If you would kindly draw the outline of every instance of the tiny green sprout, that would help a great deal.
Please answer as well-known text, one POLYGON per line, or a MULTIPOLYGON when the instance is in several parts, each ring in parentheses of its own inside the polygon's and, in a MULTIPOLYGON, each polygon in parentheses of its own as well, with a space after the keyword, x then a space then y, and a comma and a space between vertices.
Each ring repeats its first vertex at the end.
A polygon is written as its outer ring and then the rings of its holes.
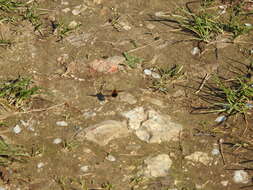
POLYGON ((35 27, 35 31, 39 29, 39 28, 42 24, 40 20, 40 18, 38 14, 36 13, 36 9, 33 7, 27 7, 25 12, 23 16, 23 19, 27 20, 35 27))
POLYGON ((138 63, 144 62, 142 61, 144 60, 135 56, 130 55, 126 52, 124 52, 123 55, 125 57, 126 61, 125 63, 127 63, 125 64, 131 68, 136 68, 138 63))

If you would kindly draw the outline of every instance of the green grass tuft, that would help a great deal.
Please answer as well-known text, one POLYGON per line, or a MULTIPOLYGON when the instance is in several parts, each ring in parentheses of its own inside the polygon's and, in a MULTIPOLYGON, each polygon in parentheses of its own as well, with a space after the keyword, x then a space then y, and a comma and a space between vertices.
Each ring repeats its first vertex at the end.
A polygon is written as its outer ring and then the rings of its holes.
POLYGON ((19 1, 11 0, 0 0, 0 10, 4 11, 5 12, 12 12, 17 10, 18 8, 26 6, 25 5, 25 4, 19 1))
POLYGON ((220 112, 224 112, 228 114, 229 115, 233 115, 238 113, 245 114, 248 110, 252 108, 253 105, 249 103, 252 101, 253 95, 253 88, 252 84, 246 82, 246 80, 242 78, 237 78, 232 84, 223 82, 217 78, 216 81, 218 88, 216 93, 218 93, 217 95, 223 99, 223 101, 219 103, 215 103, 214 106, 221 108, 216 111, 220 112))
POLYGON ((10 164, 15 161, 24 161, 24 157, 26 157, 28 156, 24 151, 23 149, 17 146, 13 146, 8 144, 0 137, 0 165, 5 166, 9 165, 10 164))
POLYGON ((13 105, 18 108, 22 107, 23 105, 27 103, 27 101, 33 96, 31 95, 38 94, 40 89, 40 88, 36 86, 31 87, 32 82, 30 78, 26 78, 20 77, 19 78, 12 80, 7 81, 9 82, 5 82, 1 84, 0 85, 0 98, 6 99, 10 105, 13 105))
MULTIPOLYGON (((227 7, 225 12, 222 15, 217 7, 219 6, 211 6, 214 1, 212 0, 205 0, 200 3, 200 8, 196 11, 192 10, 191 11, 189 7, 185 8, 179 8, 172 14, 166 16, 164 21, 172 22, 177 23, 178 29, 185 32, 191 33, 195 36, 195 40, 202 41, 208 43, 212 42, 218 39, 218 36, 225 34, 232 36, 232 40, 240 36, 248 33, 253 30, 253 26, 246 26, 245 22, 248 18, 251 15, 244 11, 244 6, 243 2, 236 3, 232 3, 231 5, 227 7)), ((221 4, 217 1, 216 2, 220 4, 221 4)))
POLYGON ((160 76, 160 78, 158 79, 154 79, 152 83, 152 87, 151 87, 154 91, 158 91, 163 93, 167 93, 168 91, 168 84, 174 80, 176 80, 182 78, 184 74, 183 70, 183 66, 175 65, 174 66, 165 68, 157 68, 158 73, 160 76))

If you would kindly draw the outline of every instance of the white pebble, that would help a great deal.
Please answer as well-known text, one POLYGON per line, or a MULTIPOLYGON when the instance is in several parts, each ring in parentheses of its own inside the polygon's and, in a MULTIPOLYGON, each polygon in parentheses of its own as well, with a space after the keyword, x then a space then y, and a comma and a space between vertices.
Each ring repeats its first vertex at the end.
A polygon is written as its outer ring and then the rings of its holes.
POLYGON ((57 138, 53 140, 53 144, 59 144, 63 141, 62 140, 61 138, 57 138))
POLYGON ((116 161, 116 158, 113 156, 109 154, 105 159, 112 162, 116 161))
POLYGON ((226 116, 220 116, 216 118, 215 121, 216 122, 221 123, 219 122, 223 122, 227 119, 226 116))
POLYGON ((220 153, 219 149, 218 148, 214 148, 211 153, 211 154, 215 156, 215 155, 219 155, 220 153))
POLYGON ((156 12, 155 15, 157 17, 161 17, 166 15, 166 13, 162 11, 158 11, 160 12, 156 12))
POLYGON ((225 187, 228 185, 229 181, 225 180, 227 181, 221 181, 221 184, 225 187))
POLYGON ((41 168, 45 166, 46 165, 42 162, 41 162, 37 164, 37 168, 41 168))
POLYGON ((243 24, 247 27, 252 27, 252 24, 248 23, 243 24))
POLYGON ((18 125, 17 125, 13 128, 13 132, 16 134, 19 134, 22 130, 20 126, 18 125))
POLYGON ((219 10, 219 14, 225 14, 226 12, 227 6, 225 5, 221 5, 220 7, 219 5, 220 12, 219 10))
POLYGON ((155 79, 160 79, 161 77, 158 73, 152 72, 151 76, 155 79))
POLYGON ((198 47, 194 47, 191 51, 192 56, 193 55, 196 55, 200 53, 200 49, 198 47))
POLYGON ((89 166, 83 166, 79 169, 83 172, 87 172, 89 170, 89 166))
POLYGON ((144 69, 144 74, 147 75, 151 75, 152 73, 152 71, 148 69, 144 69))
POLYGON ((131 28, 131 27, 126 25, 122 27, 124 28, 123 29, 127 31, 132 29, 131 28))
POLYGON ((59 126, 63 127, 68 126, 68 123, 64 121, 58 121, 57 120, 56 125, 59 126))
POLYGON ((73 9, 75 10, 72 10, 72 14, 76 16, 77 15, 78 15, 82 12, 81 9, 81 5, 77 6, 73 9))
POLYGON ((249 182, 249 177, 248 173, 243 170, 238 170, 234 172, 234 176, 233 179, 235 183, 243 183, 245 184, 249 182))

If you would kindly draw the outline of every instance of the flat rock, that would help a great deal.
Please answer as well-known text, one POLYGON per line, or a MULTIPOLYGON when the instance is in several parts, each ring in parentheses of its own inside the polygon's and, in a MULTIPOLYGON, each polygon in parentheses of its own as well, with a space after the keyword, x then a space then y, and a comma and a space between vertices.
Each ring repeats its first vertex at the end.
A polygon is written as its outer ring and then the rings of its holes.
POLYGON ((195 151, 197 152, 195 152, 190 155, 185 157, 185 159, 195 162, 199 162, 207 166, 211 163, 213 159, 211 158, 213 157, 209 157, 207 153, 203 152, 195 151))
POLYGON ((179 124, 172 121, 170 117, 170 116, 162 114, 159 113, 154 110, 147 110, 145 111, 143 107, 137 107, 131 111, 125 112, 122 115, 127 118, 128 118, 128 125, 129 129, 133 131, 139 139, 148 143, 159 143, 167 141, 176 140, 178 139, 179 134, 183 127, 179 124))
POLYGON ((144 121, 139 129, 139 130, 146 131, 149 135, 148 139, 146 134, 144 134, 144 137, 139 135, 138 130, 136 134, 140 139, 149 143, 160 143, 166 141, 177 140, 180 132, 182 130, 182 126, 181 125, 171 121, 171 118, 167 115, 162 115, 157 112, 153 110, 148 110, 147 112, 148 116, 148 120, 144 121))
POLYGON ((146 120, 147 117, 144 111, 144 108, 142 107, 137 107, 132 110, 125 112, 122 113, 122 116, 126 117, 128 120, 128 126, 131 130, 135 130, 139 129, 142 121, 146 120))
POLYGON ((85 134, 84 138, 88 140, 103 146, 107 145, 110 141, 115 139, 124 137, 128 136, 129 132, 129 131, 125 123, 113 120, 107 120, 95 125, 84 129, 85 134))
POLYGON ((106 59, 96 59, 91 62, 88 63, 88 67, 90 68, 92 72, 109 73, 113 73, 118 71, 120 68, 120 64, 124 62, 125 58, 121 56, 114 56, 106 59))
POLYGON ((139 176, 143 176, 148 178, 152 178, 161 177, 167 176, 172 164, 172 160, 170 158, 167 154, 162 154, 152 157, 147 157, 149 158, 145 159, 143 165, 138 169, 140 169, 138 173, 136 174, 139 176))

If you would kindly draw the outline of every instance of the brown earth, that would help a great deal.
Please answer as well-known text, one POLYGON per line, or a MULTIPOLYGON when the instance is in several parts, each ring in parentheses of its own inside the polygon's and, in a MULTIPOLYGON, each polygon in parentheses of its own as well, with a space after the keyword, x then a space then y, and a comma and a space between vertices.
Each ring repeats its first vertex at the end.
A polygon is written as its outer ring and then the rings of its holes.
POLYGON ((193 38, 191 34, 180 32, 171 32, 173 28, 171 23, 150 21, 154 14, 161 11, 168 12, 172 11, 178 6, 184 6, 187 1, 153 0, 113 0, 109 1, 103 0, 44 1, 39 0, 39 6, 46 14, 42 16, 45 24, 52 18, 69 23, 73 20, 81 24, 79 28, 69 34, 60 41, 51 31, 50 25, 39 34, 28 21, 22 21, 19 25, 5 24, 0 25, 1 36, 6 39, 12 39, 15 43, 10 47, 0 49, 0 75, 2 80, 16 78, 20 76, 31 76, 35 84, 43 88, 47 92, 33 99, 32 112, 13 116, 4 120, 6 126, 0 129, 2 137, 8 142, 21 145, 29 152, 35 151, 34 155, 27 158, 25 163, 15 162, 7 168, 7 180, 2 180, 2 185, 8 189, 49 190, 68 189, 103 189, 128 190, 132 189, 165 190, 171 189, 186 190, 200 189, 211 190, 235 190, 251 184, 236 184, 232 181, 234 169, 250 168, 246 171, 252 174, 249 164, 238 164, 245 160, 251 160, 252 154, 252 146, 246 147, 240 146, 245 141, 252 144, 251 114, 248 118, 248 127, 245 133, 246 124, 241 116, 232 119, 218 126, 214 121, 218 114, 193 114, 193 107, 199 107, 207 104, 194 93, 198 88, 205 74, 216 73, 225 76, 231 74, 228 68, 245 68, 241 65, 249 63, 250 57, 243 54, 241 50, 252 48, 252 35, 247 35, 239 40, 250 43, 236 43, 228 44, 223 48, 218 48, 218 59, 215 55, 215 49, 212 45, 207 47, 208 51, 200 56, 193 56, 190 51, 196 46, 195 42, 186 40, 193 38), (138 106, 142 106, 156 109, 163 113, 169 114, 174 120, 184 126, 179 142, 155 144, 150 144, 142 142, 133 135, 123 139, 117 139, 102 147, 87 141, 74 139, 79 127, 84 128, 98 123, 105 120, 122 120, 121 112, 138 106), (144 180, 134 178, 137 168, 147 156, 167 152, 173 161, 173 165, 168 177, 156 179, 144 180), (144 60, 140 65, 133 69, 126 67, 116 73, 104 74, 90 72, 87 64, 95 59, 100 59, 117 55, 121 56, 123 52, 128 52, 144 60), (149 88, 152 84, 151 79, 142 73, 145 68, 172 66, 176 64, 182 65, 185 73, 184 77, 171 83, 167 94, 154 92, 149 88), (212 165, 208 166, 198 163, 193 166, 186 161, 184 157, 196 151, 208 152, 209 155, 220 138, 224 139, 223 150, 226 166, 220 156, 215 157, 212 165), (138 103, 131 105, 123 102, 121 93, 115 98, 111 97, 107 98, 105 103, 101 103, 97 98, 89 95, 97 93, 100 85, 105 80, 105 90, 111 90, 115 88, 129 93, 136 97, 138 103), (17 124, 21 125, 20 120, 33 122, 33 130, 23 127, 21 134, 14 134, 12 128, 17 124), (72 15, 71 10, 80 4, 85 9, 78 15, 72 15), (55 138, 60 138, 69 143, 66 145, 52 143, 55 138), (117 158, 116 162, 111 162, 105 159, 109 152, 117 158), (56 121, 66 121, 69 125, 65 127, 56 126, 56 121), (96 113, 95 117, 85 118, 83 114, 90 111, 96 113), (79 167, 88 165, 90 169, 85 173, 81 171, 79 167), (132 29, 125 30, 123 25, 117 23, 121 21, 132 29), (163 106, 156 105, 151 101, 160 100, 163 106), (227 186, 222 186, 221 181, 229 181, 227 186), (37 168, 38 163, 44 163, 45 167, 37 168), (68 13, 62 11, 67 8, 71 9, 68 13), (114 19, 118 20, 116 24, 111 24, 114 19))

